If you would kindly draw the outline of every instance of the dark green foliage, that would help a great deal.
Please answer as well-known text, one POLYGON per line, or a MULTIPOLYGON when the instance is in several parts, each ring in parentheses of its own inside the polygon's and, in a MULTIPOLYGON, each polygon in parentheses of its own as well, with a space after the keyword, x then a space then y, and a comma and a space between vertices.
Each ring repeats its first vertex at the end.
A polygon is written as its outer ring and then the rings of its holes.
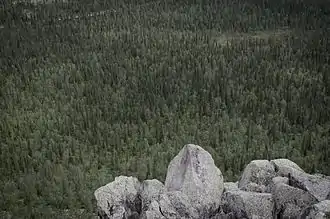
POLYGON ((211 153, 227 180, 235 180, 246 164, 253 159, 270 159, 282 157, 292 159, 308 172, 319 172, 330 175, 330 92, 329 53, 330 49, 329 32, 329 6, 327 2, 269 1, 250 0, 192 1, 184 0, 146 1, 76 1, 44 5, 19 4, 13 5, 6 0, 0 9, 0 191, 0 216, 11 215, 15 218, 88 218, 94 210, 93 191, 100 186, 112 181, 116 175, 133 175, 140 179, 153 178, 164 180, 168 163, 186 143, 199 144, 211 153), (108 9, 105 14, 91 17, 86 14, 108 9), (29 18, 25 17, 28 9, 34 15, 29 18))

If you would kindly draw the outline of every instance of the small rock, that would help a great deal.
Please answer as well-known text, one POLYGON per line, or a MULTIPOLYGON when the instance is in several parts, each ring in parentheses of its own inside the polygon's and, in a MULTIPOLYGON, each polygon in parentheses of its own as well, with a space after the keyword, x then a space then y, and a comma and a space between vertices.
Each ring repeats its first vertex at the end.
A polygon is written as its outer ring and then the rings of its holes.
POLYGON ((160 210, 160 207, 158 202, 156 201, 152 201, 148 207, 148 210, 143 212, 141 216, 141 219, 166 219, 165 217, 160 210))
POLYGON ((322 201, 328 199, 327 194, 329 194, 330 192, 330 182, 329 178, 319 175, 302 174, 297 177, 292 177, 293 184, 294 184, 298 187, 303 189, 311 193, 318 201, 322 201))
POLYGON ((275 210, 276 208, 275 214, 276 214, 278 218, 295 218, 299 217, 301 211, 305 208, 317 202, 317 200, 309 193, 300 189, 287 185, 283 183, 276 184, 273 190, 273 198, 275 202, 275 210))
POLYGON ((284 176, 288 177, 289 181, 289 185, 307 191, 311 194, 319 201, 321 201, 326 200, 328 195, 330 191, 330 179, 327 177, 320 174, 314 175, 309 174, 300 171, 291 167, 283 166, 278 173, 282 176, 284 176))
POLYGON ((164 184, 159 181, 155 179, 151 180, 144 180, 141 186, 141 190, 140 195, 142 203, 142 209, 143 211, 147 210, 150 204, 153 200, 158 200, 160 193, 161 195, 164 191, 164 184))
POLYGON ((179 191, 171 191, 173 192, 168 192, 161 194, 159 200, 157 201, 153 201, 150 205, 150 207, 146 213, 147 216, 151 217, 151 216, 159 218, 174 219, 179 218, 196 219, 200 218, 200 217, 196 209, 194 209, 190 203, 189 199, 186 195, 179 191))
POLYGON ((225 182, 224 185, 224 192, 234 190, 238 190, 238 182, 233 183, 235 182, 225 182))
POLYGON ((259 193, 249 192, 238 190, 233 190, 224 193, 222 199, 222 206, 224 213, 228 213, 232 212, 235 216, 237 218, 272 218, 272 214, 274 207, 274 203, 272 198, 272 194, 266 193, 259 193))
POLYGON ((108 219, 113 218, 113 219, 131 217, 132 219, 134 215, 141 213, 141 202, 138 198, 138 193, 140 189, 140 184, 137 178, 123 176, 115 177, 115 181, 108 184, 97 189, 94 193, 97 203, 98 210, 98 214, 100 218, 108 219))
POLYGON ((254 160, 249 163, 245 168, 242 175, 240 180, 238 186, 240 189, 246 186, 248 186, 248 184, 253 183, 260 185, 268 186, 268 185, 271 181, 274 176, 275 178, 275 170, 273 165, 267 160, 254 160))

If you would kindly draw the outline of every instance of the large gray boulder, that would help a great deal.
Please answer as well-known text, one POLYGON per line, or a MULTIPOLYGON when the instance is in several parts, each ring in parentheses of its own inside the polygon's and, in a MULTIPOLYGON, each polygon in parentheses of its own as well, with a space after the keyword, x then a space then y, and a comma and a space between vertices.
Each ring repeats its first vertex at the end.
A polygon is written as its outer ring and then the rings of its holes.
POLYGON ((274 204, 272 197, 272 194, 268 193, 259 193, 249 192, 238 190, 231 190, 223 194, 222 201, 222 208, 225 213, 233 213, 236 218, 260 219, 265 218, 272 218, 273 214, 274 204))
POLYGON ((329 178, 323 176, 306 174, 307 175, 300 175, 297 177, 292 176, 292 183, 298 187, 311 193, 318 201, 322 201, 327 199, 327 197, 330 192, 330 182, 329 178))
POLYGON ((221 196, 223 192, 224 185, 223 184, 223 177, 221 172, 215 165, 211 155, 198 145, 189 144, 184 146, 184 147, 174 159, 169 164, 165 183, 165 187, 169 192, 174 191, 179 191, 187 196, 193 208, 197 209, 200 215, 199 217, 206 217, 214 211, 219 208, 221 201, 221 196))
POLYGON ((145 211, 149 208, 149 206, 153 200, 158 200, 161 193, 162 194, 164 191, 164 184, 159 181, 155 179, 151 179, 153 180, 147 180, 143 181, 141 187, 140 196, 142 203, 142 210, 145 211))
POLYGON ((330 192, 330 182, 329 178, 324 176, 318 175, 305 174, 301 174, 299 175, 292 175, 291 180, 292 184, 297 187, 307 191, 313 195, 318 201, 322 201, 327 199, 327 197, 330 192))
POLYGON ((330 217, 330 200, 325 200, 321 202, 320 202, 309 207, 302 213, 301 218, 312 219, 329 219, 330 217))
POLYGON ((263 190, 263 188, 258 188, 254 185, 256 184, 260 186, 268 186, 270 183, 273 177, 275 177, 275 170, 273 165, 267 160, 254 160, 249 163, 245 168, 239 181, 238 187, 247 191, 251 191, 249 190, 250 188, 253 193, 255 190, 263 190), (255 183, 253 184, 251 186, 251 183, 255 183))
POLYGON ((278 175, 288 177, 289 181, 289 185, 307 191, 315 197, 318 201, 322 201, 327 199, 327 197, 330 192, 330 181, 329 177, 321 175, 322 174, 313 175, 303 172, 300 171, 294 168, 286 166, 282 166, 280 170, 279 168, 278 175))
POLYGON ((273 194, 273 198, 275 202, 275 215, 279 218, 298 218, 301 213, 302 210, 311 205, 317 202, 317 201, 314 196, 312 196, 309 192, 287 185, 283 183, 278 183, 280 184, 276 184, 272 194, 273 194))
POLYGON ((120 176, 115 178, 115 181, 108 184, 97 189, 94 193, 95 198, 96 198, 98 214, 100 218, 108 219, 127 218, 138 218, 138 216, 141 212, 141 202, 138 198, 138 194, 140 189, 140 184, 137 178, 133 177, 120 176))

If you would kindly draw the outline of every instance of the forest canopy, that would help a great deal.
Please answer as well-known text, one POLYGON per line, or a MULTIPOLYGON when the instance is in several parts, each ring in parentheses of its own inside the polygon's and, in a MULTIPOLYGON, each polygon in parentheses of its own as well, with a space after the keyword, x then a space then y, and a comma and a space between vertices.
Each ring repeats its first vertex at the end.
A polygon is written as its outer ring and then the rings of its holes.
POLYGON ((330 174, 330 79, 329 66, 330 6, 327 1, 215 0, 206 1, 170 0, 159 1, 151 0, 69 1, 45 4, 5 1, 0 8, 0 217, 27 218, 85 218, 93 213, 93 190, 111 181, 118 175, 132 175, 142 180, 156 178, 163 181, 168 163, 186 143, 192 143, 200 145, 210 152, 227 180, 236 180, 246 164, 255 159, 289 158, 308 172, 330 174))

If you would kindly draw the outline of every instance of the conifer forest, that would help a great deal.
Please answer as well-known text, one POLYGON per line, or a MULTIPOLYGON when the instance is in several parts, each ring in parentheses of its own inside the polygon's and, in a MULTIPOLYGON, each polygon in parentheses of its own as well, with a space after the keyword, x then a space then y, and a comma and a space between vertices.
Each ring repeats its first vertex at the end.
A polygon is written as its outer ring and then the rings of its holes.
POLYGON ((307 172, 330 174, 330 2, 326 0, 103 0, 64 0, 56 2, 22 1, 2 0, 0 7, 0 218, 59 218, 92 218, 95 211, 94 190, 121 175, 134 176, 142 180, 155 178, 163 181, 170 161, 186 143, 200 144, 211 154, 226 180, 236 180, 247 163, 255 159, 287 158, 295 162, 307 172))

